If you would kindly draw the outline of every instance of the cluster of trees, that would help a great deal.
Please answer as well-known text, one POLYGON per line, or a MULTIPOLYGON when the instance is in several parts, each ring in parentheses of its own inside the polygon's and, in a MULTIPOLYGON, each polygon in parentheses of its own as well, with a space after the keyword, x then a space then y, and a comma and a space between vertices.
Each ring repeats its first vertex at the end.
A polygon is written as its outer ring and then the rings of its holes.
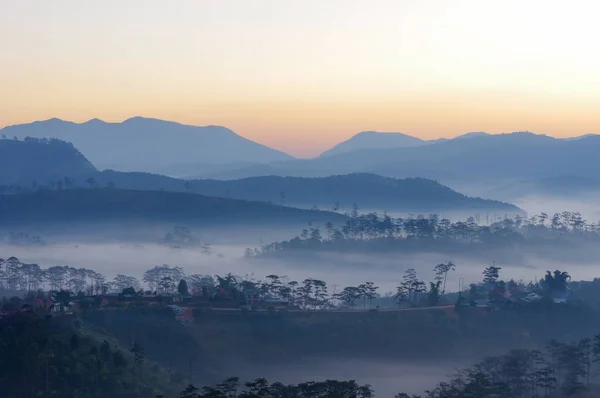
POLYGON ((198 274, 186 275, 180 267, 171 267, 167 265, 153 267, 144 274, 144 282, 159 294, 171 294, 175 293, 199 295, 216 299, 228 299, 238 302, 245 302, 250 305, 257 304, 264 299, 279 299, 287 301, 292 307, 304 309, 325 309, 337 306, 350 307, 355 307, 358 301, 362 301, 364 307, 378 296, 376 292, 379 288, 372 282, 366 282, 357 286, 349 286, 344 288, 339 292, 335 291, 336 287, 330 288, 325 281, 313 278, 308 278, 300 282, 273 274, 266 276, 264 280, 257 280, 252 275, 238 276, 229 273, 223 276, 214 276, 198 274))
POLYGON ((29 264, 21 262, 17 257, 11 257, 5 260, 0 257, 0 289, 12 291, 33 292, 40 290, 47 290, 54 291, 67 290, 76 293, 88 294, 90 295, 109 291, 110 285, 102 274, 85 268, 76 268, 68 266, 55 266, 44 269, 37 264, 29 264))
POLYGON ((143 359, 143 351, 135 350, 128 352, 113 346, 107 341, 97 341, 81 335, 78 331, 54 319, 41 316, 30 310, 0 317, 0 396, 9 398, 34 397, 79 397, 84 398, 107 397, 123 398, 130 397, 155 397, 158 391, 165 391, 159 384, 159 377, 155 374, 141 374, 138 370, 143 359))
MULTIPOLYGON (((513 302, 527 297, 533 294, 540 299, 567 299, 569 295, 568 287, 571 279, 569 274, 565 271, 556 270, 552 272, 548 271, 539 281, 526 283, 512 279, 505 281, 500 278, 500 272, 502 268, 494 264, 483 269, 481 282, 470 284, 467 290, 457 292, 458 294, 457 305, 467 304, 476 305, 477 300, 483 300, 488 304, 501 304, 509 300, 513 302)), ((434 280, 427 283, 419 279, 415 270, 411 269, 406 270, 402 283, 398 286, 394 297, 399 305, 420 306, 435 306, 439 304, 445 293, 447 276, 451 272, 456 270, 456 265, 450 261, 436 265, 433 269, 435 275, 434 280)))
POLYGON ((317 382, 306 382, 295 385, 286 385, 278 382, 270 383, 265 378, 260 378, 242 385, 237 377, 227 379, 215 386, 209 386, 199 389, 192 385, 188 386, 179 396, 179 398, 295 398, 370 398, 374 396, 372 388, 368 385, 360 385, 355 381, 345 381, 329 380, 317 382))
POLYGON ((294 280, 288 281, 287 278, 272 274, 265 277, 265 280, 257 280, 247 275, 242 278, 229 274, 224 277, 216 276, 217 286, 217 292, 227 291, 235 299, 242 299, 250 305, 258 303, 263 299, 279 299, 287 301, 291 307, 307 310, 329 309, 338 307, 347 308, 356 307, 358 302, 362 302, 363 307, 366 308, 368 303, 370 309, 373 299, 380 297, 377 293, 378 287, 372 282, 366 282, 357 286, 347 286, 337 293, 337 286, 329 287, 325 281, 313 278, 307 278, 300 282, 294 280))
POLYGON ((44 269, 37 264, 26 264, 15 257, 11 257, 6 260, 0 259, 0 289, 16 292, 31 293, 47 291, 68 293, 72 295, 94 295, 115 292, 136 295, 150 294, 159 295, 199 295, 214 299, 229 299, 236 302, 245 301, 251 305, 257 303, 266 298, 288 300, 291 306, 304 309, 320 309, 331 308, 335 306, 354 307, 361 301, 364 307, 377 297, 378 287, 372 282, 366 282, 357 286, 349 286, 336 293, 334 286, 332 293, 326 282, 315 278, 308 278, 300 282, 286 279, 277 275, 269 275, 263 280, 257 280, 251 275, 240 277, 230 273, 223 276, 196 274, 187 275, 181 267, 165 265, 156 266, 146 271, 141 281, 136 277, 120 274, 110 281, 100 273, 88 269, 65 266, 55 266, 44 269))
MULTIPOLYGON (((374 302, 381 298, 375 283, 368 281, 355 286, 345 286, 338 291, 338 285, 328 285, 326 281, 309 277, 301 281, 289 280, 285 277, 273 274, 265 276, 264 280, 255 279, 253 275, 237 276, 230 273, 223 276, 214 276, 198 274, 186 275, 181 268, 164 265, 155 267, 144 274, 144 282, 158 294, 194 294, 216 299, 230 299, 236 302, 244 301, 250 305, 257 304, 264 299, 279 299, 287 301, 292 308, 319 310, 337 308, 372 308, 374 302)), ((526 283, 512 279, 507 281, 500 279, 500 267, 493 265, 482 270, 482 282, 471 284, 463 297, 461 291, 459 301, 468 299, 470 303, 479 299, 493 300, 508 297, 519 299, 534 292, 542 297, 565 297, 570 277, 567 272, 558 270, 552 272, 548 271, 539 281, 526 283)), ((415 269, 407 269, 393 297, 398 305, 414 307, 439 305, 446 292, 446 282, 449 274, 457 269, 452 260, 433 266, 434 279, 428 282, 419 279, 415 269)))
POLYGON ((5 260, 0 257, 0 289, 16 293, 33 293, 41 291, 66 291, 76 295, 94 295, 115 292, 131 291, 135 294, 171 294, 176 292, 182 280, 191 284, 194 293, 205 291, 214 292, 216 285, 215 280, 212 276, 198 275, 186 275, 181 267, 172 267, 168 265, 156 266, 144 273, 143 281, 150 290, 144 290, 141 282, 136 277, 120 274, 110 281, 102 274, 86 268, 77 268, 69 266, 53 266, 45 269, 36 264, 25 263, 13 256, 5 260))
MULTIPOLYGON (((436 275, 436 282, 429 282, 429 291, 427 284, 423 281, 418 279, 416 271, 413 268, 406 270, 402 283, 398 286, 395 296, 396 301, 401 305, 404 303, 415 306, 425 301, 427 305, 434 306, 438 304, 443 293, 441 286, 442 282, 439 276, 436 275)), ((448 266, 453 268, 454 264, 449 261, 448 266)), ((445 264, 439 264, 436 268, 445 266, 445 264)))
MULTIPOLYGON (((533 294, 540 299, 568 299, 568 286, 571 278, 568 272, 558 270, 552 271, 546 271, 546 273, 539 281, 526 283, 512 279, 505 281, 501 279, 499 274, 501 267, 493 265, 484 269, 482 282, 471 284, 467 293, 467 297, 470 303, 480 299, 486 299, 492 302, 504 298, 509 297, 515 300, 522 299, 529 295, 533 294)), ((459 301, 464 299, 462 292, 459 301)))
POLYGON ((472 245, 476 244, 507 245, 525 243, 528 238, 536 237, 547 238, 565 238, 590 239, 597 241, 600 237, 600 223, 589 223, 577 212, 556 213, 551 217, 544 213, 528 218, 518 215, 513 218, 505 217, 489 223, 489 215, 483 219, 488 221, 483 223, 480 215, 470 217, 465 221, 452 222, 435 214, 404 218, 393 218, 386 213, 380 214, 376 213, 360 214, 355 206, 344 226, 337 227, 331 222, 325 223, 323 231, 309 222, 308 227, 303 229, 299 235, 289 240, 267 244, 258 249, 246 249, 246 257, 270 254, 299 249, 335 249, 340 248, 351 250, 356 247, 355 242, 383 242, 387 244, 405 242, 435 242, 456 245, 472 245))
MULTIPOLYGON (((152 291, 158 294, 173 294, 178 286, 179 281, 183 280, 185 274, 182 268, 176 266, 172 267, 165 264, 161 266, 156 266, 148 270, 144 273, 143 280, 152 291)), ((135 283, 136 287, 140 285, 138 281, 132 279, 131 283, 135 283)), ((130 287, 135 287, 134 285, 130 285, 130 287)))
MULTIPOLYGON (((5 260, 0 259, 0 288, 7 291, 28 293, 48 291, 80 296, 103 294, 114 292, 135 295, 191 295, 202 296, 210 300, 230 300, 236 303, 244 302, 251 306, 270 299, 287 301, 292 308, 319 310, 337 308, 372 308, 374 302, 381 298, 378 287, 371 281, 352 286, 339 287, 315 278, 307 278, 301 281, 291 280, 285 277, 272 274, 257 280, 253 275, 237 276, 230 273, 224 275, 186 274, 181 267, 167 265, 155 266, 145 272, 141 281, 136 277, 120 274, 110 280, 100 273, 88 269, 65 266, 54 266, 43 270, 38 264, 25 264, 13 256, 5 260)), ((567 272, 557 270, 553 272, 548 271, 539 281, 526 283, 512 279, 507 281, 500 279, 500 267, 493 265, 484 269, 482 281, 470 285, 468 289, 460 293, 459 299, 471 302, 482 299, 492 300, 507 297, 518 299, 532 293, 551 298, 565 298, 570 277, 567 272)), ((446 282, 449 274, 456 270, 456 265, 450 261, 433 266, 434 278, 428 282, 419 279, 415 269, 407 269, 393 297, 399 306, 437 306, 446 292, 446 282)))
MULTIPOLYGON (((511 398, 561 397, 579 397, 590 389, 590 382, 596 371, 597 364, 600 360, 600 334, 592 338, 586 338, 573 343, 564 343, 553 340, 548 343, 545 350, 513 350, 505 355, 486 358, 473 366, 460 371, 449 381, 439 383, 434 389, 426 392, 423 398, 439 398, 488 397, 511 398)), ((411 398, 401 394, 396 396, 411 398)))

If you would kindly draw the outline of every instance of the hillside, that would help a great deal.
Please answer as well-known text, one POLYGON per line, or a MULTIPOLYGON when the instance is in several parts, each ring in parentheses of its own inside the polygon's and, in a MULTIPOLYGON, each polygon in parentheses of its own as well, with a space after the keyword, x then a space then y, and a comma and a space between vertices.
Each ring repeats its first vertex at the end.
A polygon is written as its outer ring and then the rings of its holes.
MULTIPOLYGON (((465 139, 442 140, 428 145, 387 149, 366 149, 307 160, 299 160, 270 163, 271 175, 315 177, 356 172, 365 173, 373 173, 397 178, 418 177, 434 179, 446 184, 452 182, 493 182, 496 186, 526 179, 542 179, 565 175, 592 178, 596 176, 597 154, 600 150, 600 136, 592 135, 575 140, 561 139, 529 133, 514 133, 510 134, 488 135, 476 134, 465 139)), ((222 179, 232 179, 241 176, 249 176, 247 168, 205 176, 206 178, 215 177, 222 179)))
POLYGON ((354 174, 315 178, 279 177, 274 176, 256 177, 234 180, 181 180, 163 176, 145 173, 127 173, 111 171, 106 171, 92 175, 99 186, 114 185, 118 188, 140 190, 160 190, 195 193, 209 196, 266 202, 299 207, 316 207, 330 209, 337 204, 340 209, 350 209, 355 203, 363 210, 414 211, 430 212, 456 210, 483 210, 517 212, 518 208, 508 203, 469 197, 431 180, 421 179, 396 179, 370 174, 354 174))
POLYGON ((196 180, 191 183, 194 191, 211 196, 226 196, 239 199, 267 201, 300 206, 316 206, 330 208, 336 205, 349 209, 355 202, 361 209, 386 209, 392 211, 423 211, 428 212, 454 210, 478 210, 487 209, 511 211, 519 211, 515 206, 505 203, 468 197, 434 181, 420 178, 398 179, 383 177, 372 174, 350 174, 316 178, 280 177, 274 176, 225 181, 213 180, 196 180))
MULTIPOLYGON (((321 359, 339 365, 353 359, 368 363, 372 360, 406 362, 414 366, 422 365, 424 361, 451 361, 447 369, 453 369, 459 364, 516 348, 533 348, 553 339, 579 338, 597 332, 599 325, 597 313, 586 308, 519 308, 515 310, 486 312, 466 309, 457 317, 450 311, 439 310, 339 313, 315 311, 309 313, 281 312, 276 313, 254 312, 243 314, 231 311, 195 311, 195 327, 187 329, 210 363, 213 371, 223 377, 232 374, 255 377, 255 367, 261 368, 267 377, 294 363, 308 362, 314 366, 323 365, 321 359)), ((134 310, 115 312, 114 317, 106 312, 96 312, 88 316, 90 322, 127 342, 133 330, 143 339, 142 344, 154 351, 163 348, 172 340, 169 329, 180 329, 174 322, 163 322, 163 328, 151 328, 156 322, 155 310, 134 310)), ((178 360, 182 370, 186 369, 187 363, 171 353, 172 361, 178 360)), ((365 376, 365 372, 353 371, 355 377, 365 376)), ((188 339, 178 335, 189 346, 188 339)))
MULTIPOLYGON (((120 123, 110 123, 95 119, 82 123, 76 123, 55 119, 6 127, 0 130, 0 134, 22 138, 27 136, 56 138, 71 142, 88 157, 93 164, 102 169, 107 168, 130 171, 153 171, 179 164, 202 162, 208 164, 243 163, 247 162, 260 163, 293 159, 289 155, 249 140, 224 127, 216 126, 194 126, 154 119, 135 117, 120 123)), ((202 173, 204 169, 200 166, 199 170, 193 167, 185 174, 190 175, 202 173)))
POLYGON ((5 224, 109 221, 180 222, 206 225, 241 224, 282 224, 296 222, 305 223, 310 220, 317 221, 344 218, 340 215, 326 212, 297 209, 263 203, 211 197, 187 193, 156 191, 141 191, 97 188, 97 189, 46 190, 30 193, 0 196, 0 223, 5 224))
MULTIPOLYGON (((161 367, 149 361, 146 362, 146 372, 139 372, 139 365, 128 351, 130 344, 116 345, 109 342, 110 338, 104 333, 97 339, 81 331, 79 321, 71 315, 55 316, 48 315, 43 308, 32 303, 27 305, 29 310, 15 310, 15 304, 5 304, 2 309, 3 314, 0 318, 0 353, 3 359, 0 363, 0 394, 3 398, 46 397, 78 397, 83 398, 100 397, 123 398, 169 396, 175 396, 175 391, 182 389, 181 382, 175 383, 161 367)), ((22 298, 14 297, 9 300, 4 296, 4 303, 20 303, 22 298)))
POLYGON ((61 179, 67 176, 74 176, 82 174, 96 172, 94 166, 71 144, 57 140, 41 140, 29 138, 22 141, 11 139, 0 139, 0 185, 8 185, 26 182, 27 185, 35 183, 43 183, 53 180, 61 179))

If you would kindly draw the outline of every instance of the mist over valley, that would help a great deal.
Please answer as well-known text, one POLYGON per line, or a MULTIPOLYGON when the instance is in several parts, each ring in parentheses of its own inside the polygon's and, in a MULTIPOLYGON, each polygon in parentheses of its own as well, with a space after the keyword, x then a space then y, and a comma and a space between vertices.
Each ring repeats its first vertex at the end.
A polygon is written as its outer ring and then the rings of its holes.
MULTIPOLYGON (((0 140, 0 225, 1 289, 6 298, 4 312, 11 315, 17 299, 27 303, 35 296, 49 296, 55 304, 35 310, 52 314, 54 319, 72 319, 76 328, 94 341, 107 341, 115 352, 140 349, 127 371, 136 374, 140 361, 147 361, 157 390, 182 390, 186 384, 213 385, 232 375, 248 381, 262 378, 300 387, 309 379, 326 389, 331 379, 356 380, 358 390, 369 384, 377 396, 394 396, 398 391, 420 395, 440 382, 462 380, 455 372, 493 354, 500 361, 511 360, 512 349, 542 350, 549 339, 569 342, 600 331, 600 298, 596 296, 600 233, 597 183, 573 163, 570 178, 547 167, 500 163, 504 150, 518 155, 534 148, 563 151, 564 163, 576 158, 585 163, 595 136, 573 141, 522 133, 502 136, 470 134, 450 140, 419 141, 405 135, 363 134, 311 160, 248 161, 223 158, 219 163, 193 157, 172 165, 166 157, 154 168, 89 151, 107 130, 113 135, 135 122, 163 135, 173 126, 192 140, 192 128, 150 119, 133 119, 122 124, 90 123, 72 124, 54 120, 8 130, 12 133, 34 132, 37 138, 0 140), (211 169, 215 178, 177 178, 195 174, 193 168, 211 169), (77 138, 83 150, 58 138, 77 138), (117 165, 116 170, 102 170, 103 165, 117 165)), ((149 134, 146 145, 163 145, 149 134)), ((127 147, 140 158, 142 148, 127 147)))

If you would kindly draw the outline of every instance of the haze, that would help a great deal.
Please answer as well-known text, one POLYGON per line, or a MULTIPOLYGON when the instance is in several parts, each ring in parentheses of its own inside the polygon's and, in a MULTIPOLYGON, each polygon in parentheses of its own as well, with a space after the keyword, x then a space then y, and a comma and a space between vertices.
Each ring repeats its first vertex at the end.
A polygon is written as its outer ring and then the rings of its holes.
POLYGON ((526 129, 562 137, 598 132, 600 50, 596 39, 600 34, 596 18, 600 5, 590 1, 484 1, 473 0, 385 1, 272 1, 214 0, 169 2, 156 0, 85 2, 73 0, 38 2, 7 0, 0 3, 0 34, 7 39, 0 42, 0 88, 6 95, 0 96, 0 126, 58 117, 81 122, 96 117, 117 122, 138 114, 198 125, 221 124, 249 138, 299 156, 312 156, 360 130, 400 131, 424 138, 450 137, 469 131, 506 132, 526 129))
POLYGON ((0 0, 0 241, 0 397, 225 398, 319 397, 323 398, 600 397, 600 179, 597 166, 600 149, 600 5, 593 1, 491 0, 62 0, 50 1, 0 0))

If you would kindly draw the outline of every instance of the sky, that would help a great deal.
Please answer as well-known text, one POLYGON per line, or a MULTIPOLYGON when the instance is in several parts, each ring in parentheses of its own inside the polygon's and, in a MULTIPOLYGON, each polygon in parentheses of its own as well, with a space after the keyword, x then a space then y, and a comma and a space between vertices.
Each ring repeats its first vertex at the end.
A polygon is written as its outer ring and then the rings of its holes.
POLYGON ((427 139, 454 136, 475 130, 495 133, 527 130, 562 137, 600 132, 600 30, 600 3, 593 0, 364 0, 52 0, 0 0, 0 127, 55 117, 80 122, 95 118, 118 122, 133 116, 146 116, 198 125, 223 125, 246 137, 298 156, 312 156, 361 131, 401 132, 427 139))

